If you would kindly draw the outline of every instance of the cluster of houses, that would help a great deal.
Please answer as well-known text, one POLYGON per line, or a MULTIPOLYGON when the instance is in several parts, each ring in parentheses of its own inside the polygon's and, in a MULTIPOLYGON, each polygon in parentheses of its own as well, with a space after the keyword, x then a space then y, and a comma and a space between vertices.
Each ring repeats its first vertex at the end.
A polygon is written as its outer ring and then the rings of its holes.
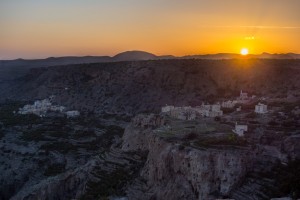
MULTIPOLYGON (((218 117, 223 115, 223 110, 222 112, 221 108, 232 108, 236 107, 237 104, 243 104, 248 102, 256 96, 248 97, 248 94, 241 91, 240 96, 235 99, 237 100, 232 100, 224 101, 221 103, 211 104, 213 105, 201 103, 203 104, 200 106, 193 107, 189 106, 179 107, 171 106, 165 105, 167 106, 162 107, 161 112, 173 118, 179 119, 182 120, 193 120, 197 118, 198 117, 218 117)), ((236 123, 235 127, 233 130, 234 134, 235 133, 239 136, 244 136, 244 133, 249 130, 247 125, 240 125, 236 123)), ((267 105, 260 103, 258 103, 255 107, 255 108, 254 112, 258 114, 264 114, 268 112, 267 107, 267 105)), ((236 111, 241 111, 241 106, 240 106, 236 108, 236 111)))
POLYGON ((190 106, 186 107, 182 107, 166 106, 162 107, 162 113, 164 113, 168 115, 173 118, 184 120, 193 120, 197 118, 198 117, 214 117, 221 116, 223 115, 223 111, 221 110, 221 106, 218 102, 218 104, 209 105, 211 104, 204 104, 204 102, 201 106, 193 107, 190 106))
POLYGON ((68 117, 76 117, 80 115, 79 111, 65 111, 66 109, 64 106, 52 105, 51 99, 45 99, 43 100, 39 100, 35 101, 32 105, 26 105, 22 108, 19 108, 18 114, 24 115, 29 114, 34 114, 39 116, 42 117, 46 116, 46 113, 49 112, 56 112, 63 113, 68 117))
MULTIPOLYGON (((239 136, 244 136, 244 133, 248 131, 248 126, 246 125, 240 125, 236 123, 235 125, 235 129, 231 130, 239 136)), ((267 105, 260 103, 258 103, 255 107, 255 108, 254 112, 258 114, 264 114, 268 112, 267 109, 267 105)))

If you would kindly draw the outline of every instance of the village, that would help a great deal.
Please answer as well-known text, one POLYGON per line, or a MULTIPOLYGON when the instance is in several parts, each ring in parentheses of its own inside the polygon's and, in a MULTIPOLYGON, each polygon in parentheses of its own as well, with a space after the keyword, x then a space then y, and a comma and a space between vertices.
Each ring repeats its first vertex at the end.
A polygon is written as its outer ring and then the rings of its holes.
POLYGON ((40 117, 44 117, 48 114, 46 113, 61 113, 67 116, 67 118, 72 118, 80 116, 80 112, 76 110, 65 110, 67 109, 63 106, 55 105, 52 104, 52 99, 55 97, 53 96, 49 97, 49 98, 41 100, 36 100, 32 105, 28 104, 21 108, 20 107, 17 113, 23 115, 32 114, 36 115, 40 117))
MULTIPOLYGON (((223 109, 230 109, 235 111, 235 113, 242 113, 242 106, 245 105, 250 104, 257 101, 257 97, 255 96, 248 97, 248 93, 246 93, 241 90, 240 92, 240 96, 233 100, 229 100, 221 102, 222 103, 218 102, 214 104, 206 104, 203 102, 201 106, 192 107, 190 106, 178 107, 166 105, 167 106, 162 107, 161 112, 162 114, 175 119, 192 121, 193 120, 207 118, 211 118, 218 119, 223 116, 229 114, 224 114, 223 109)), ((242 137, 248 130, 248 124, 240 124, 237 122, 235 122, 235 126, 232 132, 242 137)), ((268 113, 268 105, 258 102, 255 106, 253 113, 261 115, 268 113)))

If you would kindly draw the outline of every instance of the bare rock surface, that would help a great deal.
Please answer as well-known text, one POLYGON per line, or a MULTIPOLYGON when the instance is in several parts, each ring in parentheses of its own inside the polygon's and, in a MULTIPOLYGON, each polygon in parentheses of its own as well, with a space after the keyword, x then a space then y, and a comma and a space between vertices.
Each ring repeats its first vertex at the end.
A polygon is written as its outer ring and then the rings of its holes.
MULTIPOLYGON (((128 190, 129 199, 139 199, 140 197, 137 188, 143 191, 144 199, 212 199, 216 196, 228 196, 230 192, 239 182, 252 167, 252 161, 253 157, 248 149, 238 148, 234 149, 202 148, 196 148, 189 146, 182 147, 180 143, 174 143, 170 142, 156 134, 152 129, 146 128, 142 128, 140 124, 135 126, 134 122, 139 121, 142 116, 137 116, 131 125, 127 127, 123 136, 122 150, 127 151, 134 151, 145 150, 149 151, 147 160, 139 178, 135 182, 128 190)), ((144 123, 142 127, 146 127, 144 123)))

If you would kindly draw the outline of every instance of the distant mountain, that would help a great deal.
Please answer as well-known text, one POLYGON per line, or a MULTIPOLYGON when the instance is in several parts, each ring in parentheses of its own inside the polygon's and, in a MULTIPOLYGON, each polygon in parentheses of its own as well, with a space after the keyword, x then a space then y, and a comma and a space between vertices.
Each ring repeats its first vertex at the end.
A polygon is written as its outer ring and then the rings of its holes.
POLYGON ((254 57, 264 59, 300 59, 300 54, 289 53, 285 54, 272 54, 264 52, 265 53, 263 53, 259 55, 251 55, 254 57))
POLYGON ((214 60, 227 59, 255 58, 256 59, 300 59, 300 54, 289 53, 287 54, 274 54, 264 53, 257 55, 253 55, 241 56, 240 54, 224 53, 215 54, 197 55, 192 55, 177 57, 170 55, 159 56, 143 51, 127 51, 116 55, 112 57, 108 56, 91 56, 77 57, 73 56, 61 57, 50 57, 45 59, 27 60, 23 59, 9 60, 0 60, 0 82, 6 80, 11 80, 22 76, 28 72, 32 68, 36 68, 53 66, 78 64, 97 63, 111 62, 130 61, 150 60, 173 59, 210 59, 214 60))
POLYGON ((175 57, 170 55, 164 56, 157 56, 153 54, 143 51, 127 51, 116 55, 112 57, 108 56, 91 56, 77 57, 73 56, 61 57, 50 57, 45 59, 25 60, 27 59, 5 60, 0 60, 0 82, 6 80, 11 80, 20 77, 28 72, 32 68, 48 67, 52 66, 65 65, 79 64, 96 63, 114 62, 127 61, 151 60, 166 59, 174 59, 175 57))
POLYGON ((128 61, 145 60, 154 60, 158 58, 158 56, 154 55, 154 54, 142 51, 127 51, 116 55, 112 58, 114 62, 115 61, 128 61))
POLYGON ((4 80, 10 80, 21 76, 28 72, 31 68, 36 68, 61 65, 79 64, 94 63, 111 62, 111 57, 107 56, 98 56, 100 57, 93 56, 77 57, 73 57, 69 56, 71 57, 60 57, 58 58, 52 57, 44 59, 28 60, 23 59, 11 60, 0 60, 0 82, 4 80))

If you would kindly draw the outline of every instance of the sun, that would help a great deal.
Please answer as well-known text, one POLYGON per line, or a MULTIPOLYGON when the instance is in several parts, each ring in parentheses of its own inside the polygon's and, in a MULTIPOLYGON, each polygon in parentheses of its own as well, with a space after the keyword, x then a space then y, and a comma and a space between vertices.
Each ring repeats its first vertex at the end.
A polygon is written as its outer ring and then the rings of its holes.
POLYGON ((244 56, 248 55, 249 52, 247 48, 242 48, 240 52, 240 54, 244 56))

